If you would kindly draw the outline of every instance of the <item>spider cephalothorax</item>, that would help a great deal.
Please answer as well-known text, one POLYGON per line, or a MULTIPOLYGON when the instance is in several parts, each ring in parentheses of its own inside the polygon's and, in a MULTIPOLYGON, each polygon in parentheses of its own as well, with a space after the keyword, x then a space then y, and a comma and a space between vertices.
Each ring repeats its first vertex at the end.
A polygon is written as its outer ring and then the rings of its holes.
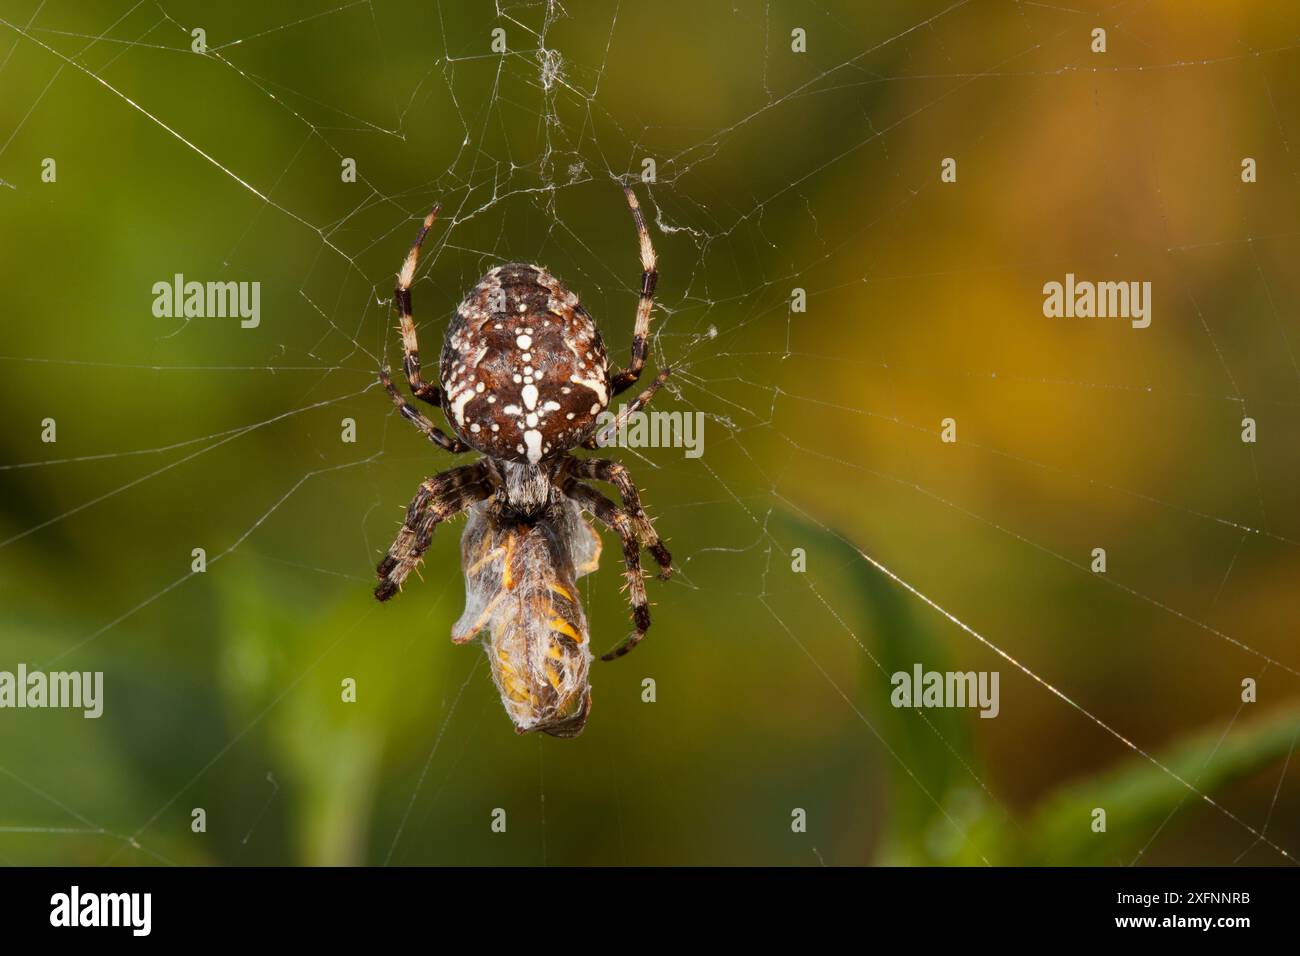
MULTIPOLYGON (((438 386, 423 382, 410 293, 420 248, 439 210, 429 213, 399 273, 396 291, 407 381, 415 397, 443 410, 456 437, 448 436, 398 393, 386 368, 379 377, 398 410, 433 442, 454 454, 477 450, 485 457, 426 479, 408 508, 405 522, 378 569, 377 599, 392 598, 429 547, 436 524, 467 509, 471 515, 461 543, 467 605, 451 636, 458 644, 488 630, 486 648, 501 698, 518 731, 540 730, 558 736, 577 736, 584 727, 590 707, 589 636, 574 581, 597 566, 600 540, 581 515, 585 511, 619 535, 622 545, 635 632, 604 659, 619 657, 640 642, 651 623, 640 563, 641 549, 649 550, 667 580, 672 559, 641 506, 637 490, 623 465, 611 460, 574 458, 571 448, 597 448, 597 419, 611 399, 637 382, 644 367, 657 276, 654 251, 634 193, 624 188, 640 239, 642 273, 629 367, 611 376, 601 335, 576 296, 543 267, 513 262, 490 270, 462 301, 445 334, 438 386), (621 507, 584 481, 606 481, 617 487, 621 507)), ((670 372, 667 368, 603 430, 611 433, 648 403, 670 372)))

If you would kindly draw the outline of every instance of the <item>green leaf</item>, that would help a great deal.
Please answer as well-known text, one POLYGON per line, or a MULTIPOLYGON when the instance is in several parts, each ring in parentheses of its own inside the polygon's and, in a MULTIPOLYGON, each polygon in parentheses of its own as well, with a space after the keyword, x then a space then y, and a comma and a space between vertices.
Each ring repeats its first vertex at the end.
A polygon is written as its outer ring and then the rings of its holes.
POLYGON ((887 765, 892 769, 890 811, 877 861, 890 865, 941 864, 980 864, 1000 854, 1002 824, 1007 815, 982 786, 978 759, 971 748, 970 715, 963 710, 896 708, 890 705, 891 675, 920 663, 927 670, 949 670, 947 649, 934 628, 934 620, 915 599, 871 565, 856 546, 839 533, 787 513, 780 516, 792 540, 809 543, 810 558, 822 553, 817 566, 843 566, 861 603, 863 624, 859 630, 872 658, 864 655, 862 667, 868 698, 863 709, 878 714, 872 721, 885 739, 887 765))
POLYGON ((1196 807, 1216 812, 1207 802, 1232 784, 1256 774, 1293 751, 1300 736, 1300 711, 1290 708, 1225 736, 1220 728, 1199 733, 1155 758, 1166 770, 1137 754, 1112 770, 1065 787, 1041 803, 1024 835, 1022 863, 1086 865, 1130 864, 1156 836, 1167 836, 1196 807), (1106 810, 1106 833, 1093 832, 1092 823, 1094 808, 1106 810))

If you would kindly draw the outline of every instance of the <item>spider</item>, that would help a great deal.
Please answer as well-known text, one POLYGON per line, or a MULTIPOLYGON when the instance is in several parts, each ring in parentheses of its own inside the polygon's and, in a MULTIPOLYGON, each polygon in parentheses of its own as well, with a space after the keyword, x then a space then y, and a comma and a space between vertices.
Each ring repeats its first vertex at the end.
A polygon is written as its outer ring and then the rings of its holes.
POLYGON ((378 568, 377 600, 393 598, 430 545, 436 525, 466 510, 469 515, 461 543, 466 589, 466 611, 452 628, 452 641, 462 644, 487 629, 486 649, 497 688, 518 733, 538 730, 557 736, 578 736, 590 710, 588 632, 574 581, 598 566, 601 539, 582 516, 584 511, 618 535, 622 546, 634 631, 602 660, 623 656, 641 641, 651 624, 640 559, 642 549, 650 551, 665 581, 672 573, 671 556, 654 529, 628 471, 618 461, 571 456, 573 448, 593 449, 648 403, 672 371, 667 367, 598 434, 598 418, 612 399, 638 382, 644 369, 657 277, 655 252, 634 191, 623 186, 639 239, 642 272, 629 366, 611 375, 600 332, 575 295, 542 266, 513 262, 489 270, 461 302, 446 331, 437 385, 423 380, 410 293, 421 247, 439 212, 438 205, 427 215, 399 273, 395 294, 403 346, 405 378, 415 398, 441 409, 454 435, 449 436, 399 393, 386 366, 378 377, 399 412, 437 446, 456 455, 477 450, 482 458, 425 479, 408 507, 404 523, 378 568), (621 498, 620 507, 586 481, 611 483, 621 498))

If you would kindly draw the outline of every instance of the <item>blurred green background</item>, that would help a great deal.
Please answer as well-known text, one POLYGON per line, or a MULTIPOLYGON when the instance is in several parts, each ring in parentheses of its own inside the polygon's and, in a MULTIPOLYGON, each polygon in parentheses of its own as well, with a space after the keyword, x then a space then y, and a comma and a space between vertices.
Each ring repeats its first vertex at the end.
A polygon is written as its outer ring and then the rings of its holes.
MULTIPOLYGON (((1146 2, 624 3, 0 3, 0 435, 0 665, 105 671, 105 715, 0 710, 0 861, 12 864, 431 864, 1284 863, 1299 850, 1300 431, 1298 12, 1286 4, 1146 2), (580 294, 616 356, 626 355, 639 279, 635 240, 616 178, 640 175, 652 157, 656 182, 639 184, 662 270, 652 363, 677 367, 659 408, 706 413, 705 451, 621 450, 681 568, 673 583, 648 582, 656 624, 633 656, 593 667, 594 715, 580 740, 515 737, 477 648, 448 643, 463 600, 456 523, 439 531, 422 576, 385 607, 370 598, 373 568, 421 479, 454 463, 394 415, 373 374, 400 356, 389 299, 394 274, 425 210, 443 203, 413 295, 427 363, 460 296, 495 263, 543 262, 580 294), (1001 714, 891 709, 888 676, 913 665, 1001 672, 1001 714), (1153 282, 1152 325, 1043 318, 1041 287, 1065 277, 1153 282), (173 277, 261 282, 261 324, 154 318, 152 284, 173 277), (884 575, 886 567, 989 644, 884 575), (1258 442, 1240 441, 1242 416, 1258 421, 1258 442), (957 159, 957 183, 940 183, 942 158, 957 159), (1241 182, 1242 157, 1258 161, 1258 183, 1241 182), (1109 555, 1105 576, 1088 570, 1096 546, 1109 555), (1245 677, 1258 680, 1258 702, 1240 701, 1245 677), (791 312, 792 288, 807 290, 807 312, 791 312), (1106 53, 1091 52, 1094 27, 1107 29, 1106 53), (949 416, 959 441, 938 440, 949 416)), ((628 630, 615 548, 582 584, 596 648, 610 649, 628 630)))

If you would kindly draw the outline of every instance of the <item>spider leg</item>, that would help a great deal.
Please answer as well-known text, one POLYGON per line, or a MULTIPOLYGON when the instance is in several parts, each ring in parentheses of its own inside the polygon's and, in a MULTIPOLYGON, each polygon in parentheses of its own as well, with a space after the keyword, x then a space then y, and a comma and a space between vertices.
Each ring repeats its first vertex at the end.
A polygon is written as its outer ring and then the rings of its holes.
POLYGON ((431 441, 451 453, 458 454, 469 451, 470 447, 456 438, 449 437, 415 407, 403 399, 394 386, 388 368, 382 368, 379 374, 380 380, 389 394, 394 404, 402 415, 425 434, 431 441))
POLYGON ((573 474, 579 477, 612 483, 618 489, 624 510, 631 519, 639 539, 650 552, 661 569, 659 576, 662 580, 669 580, 673 571, 671 554, 662 542, 642 506, 638 490, 625 466, 618 462, 606 459, 582 459, 573 467, 573 474))
POLYGON ((394 542, 376 569, 380 582, 374 593, 377 600, 386 601, 397 592, 408 575, 420 562, 424 553, 430 545, 437 524, 457 514, 472 504, 488 497, 492 492, 486 464, 481 462, 449 470, 425 480, 408 507, 405 520, 394 542))
POLYGON ((654 296, 657 283, 656 255, 635 193, 625 185, 624 190, 638 233, 642 270, 640 297, 637 308, 631 351, 631 361, 628 367, 611 378, 612 395, 618 395, 637 382, 645 365, 651 312, 654 305, 654 296))
POLYGON ((631 517, 598 491, 572 478, 563 487, 564 493, 588 510, 605 525, 616 532, 622 541, 627 581, 635 631, 614 650, 602 656, 602 660, 609 661, 627 654, 643 639, 651 624, 649 608, 640 563, 640 543, 637 538, 635 526, 631 517))
POLYGON ((658 374, 653 382, 628 405, 623 407, 616 417, 603 428, 582 443, 582 448, 595 449, 603 447, 602 442, 608 443, 611 437, 620 430, 631 416, 646 406, 671 374, 671 367, 665 367, 658 374))
POLYGON ((398 307, 400 328, 404 352, 404 370, 411 391, 417 398, 435 406, 441 407, 441 389, 435 384, 423 383, 421 375, 419 348, 413 319, 410 287, 413 281, 421 247, 440 210, 440 205, 435 205, 426 218, 400 270, 394 296, 398 307))

